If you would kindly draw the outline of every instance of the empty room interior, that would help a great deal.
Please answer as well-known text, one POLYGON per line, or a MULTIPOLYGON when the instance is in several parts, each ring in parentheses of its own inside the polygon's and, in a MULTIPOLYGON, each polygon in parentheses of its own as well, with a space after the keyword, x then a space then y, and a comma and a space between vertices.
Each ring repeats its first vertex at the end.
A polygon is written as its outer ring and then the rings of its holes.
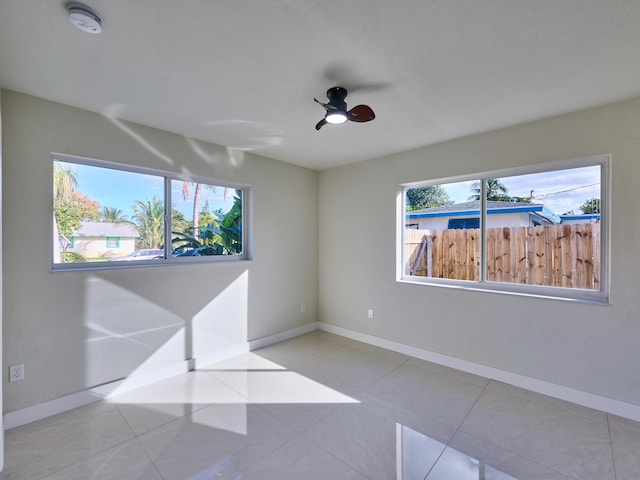
POLYGON ((636 0, 337 1, 285 0, 256 2, 7 0, 0 4, 1 340, 2 355, 0 465, 2 479, 191 479, 616 480, 640 478, 640 202, 635 200, 640 184, 640 3, 636 0))

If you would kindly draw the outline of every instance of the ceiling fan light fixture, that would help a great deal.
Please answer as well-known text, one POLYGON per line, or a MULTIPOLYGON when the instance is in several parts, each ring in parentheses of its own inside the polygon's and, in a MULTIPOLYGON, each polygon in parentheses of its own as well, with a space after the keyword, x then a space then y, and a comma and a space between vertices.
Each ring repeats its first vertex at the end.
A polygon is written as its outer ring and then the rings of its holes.
POLYGON ((348 118, 346 112, 339 110, 331 110, 326 113, 325 119, 327 123, 334 124, 341 124, 346 122, 348 118))
POLYGON ((345 98, 347 95, 347 90, 342 87, 332 87, 327 92, 328 103, 324 103, 314 98, 314 101, 322 106, 326 112, 324 118, 316 124, 315 129, 320 130, 325 124, 343 124, 349 121, 362 123, 371 121, 376 118, 373 111, 368 105, 358 105, 348 110, 345 98))

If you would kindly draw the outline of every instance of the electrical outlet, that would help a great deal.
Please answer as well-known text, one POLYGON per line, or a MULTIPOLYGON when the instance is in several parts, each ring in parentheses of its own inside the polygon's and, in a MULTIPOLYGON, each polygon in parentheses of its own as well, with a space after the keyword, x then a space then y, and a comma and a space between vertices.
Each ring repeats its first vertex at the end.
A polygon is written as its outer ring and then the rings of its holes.
POLYGON ((300 313, 305 313, 306 311, 306 306, 305 304, 301 304, 300 307, 300 313))
POLYGON ((20 364, 16 365, 11 365, 9 368, 9 382, 13 382, 23 380, 24 378, 24 364, 20 364))
POLYGON ((373 309, 369 309, 368 312, 368 317, 369 319, 373 319, 374 317, 374 311, 373 309))

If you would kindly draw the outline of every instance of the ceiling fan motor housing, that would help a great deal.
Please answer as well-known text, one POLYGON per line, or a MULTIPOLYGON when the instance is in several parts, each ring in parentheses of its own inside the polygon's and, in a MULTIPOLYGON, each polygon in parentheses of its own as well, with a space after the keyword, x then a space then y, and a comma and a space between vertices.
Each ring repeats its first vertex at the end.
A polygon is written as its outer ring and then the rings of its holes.
POLYGON ((347 95, 347 89, 340 87, 331 87, 327 92, 327 96, 329 100, 329 104, 337 108, 338 109, 346 112, 347 106, 345 99, 347 95))

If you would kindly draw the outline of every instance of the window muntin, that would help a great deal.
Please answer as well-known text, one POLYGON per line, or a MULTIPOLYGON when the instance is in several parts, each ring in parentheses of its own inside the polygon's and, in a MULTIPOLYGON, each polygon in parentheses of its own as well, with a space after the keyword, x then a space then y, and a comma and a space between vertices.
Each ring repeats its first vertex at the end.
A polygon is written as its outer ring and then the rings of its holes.
POLYGON ((399 280, 565 298, 600 301, 608 301, 607 243, 608 219, 606 215, 608 156, 599 156, 581 160, 529 167, 441 181, 407 184, 402 190, 401 265, 398 275, 399 280), (416 189, 436 189, 436 204, 416 209, 416 189))
POLYGON ((175 175, 167 172, 154 171, 61 155, 53 155, 53 223, 54 245, 52 269, 94 268, 149 264, 179 263, 228 259, 246 259, 246 199, 247 187, 229 183, 175 175))

